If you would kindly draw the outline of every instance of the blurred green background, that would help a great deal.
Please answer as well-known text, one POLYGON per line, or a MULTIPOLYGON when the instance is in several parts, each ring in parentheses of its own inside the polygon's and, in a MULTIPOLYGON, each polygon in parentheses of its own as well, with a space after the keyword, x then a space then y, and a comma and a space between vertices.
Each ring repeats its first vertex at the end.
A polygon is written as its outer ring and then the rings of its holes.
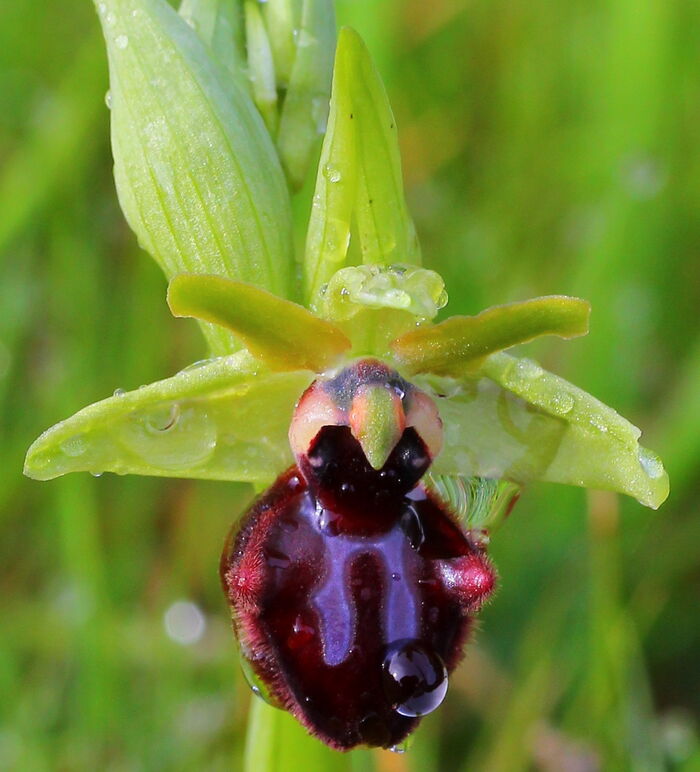
MULTIPOLYGON (((700 770, 700 507, 697 500, 700 440, 700 4, 686 0, 342 0, 337 15, 363 33, 386 81, 400 130, 409 200, 421 237, 426 265, 442 272, 450 292, 449 313, 474 313, 484 306, 549 293, 579 294, 593 302, 591 335, 580 342, 535 344, 528 350, 545 364, 612 405, 645 430, 645 444, 662 454, 671 477, 672 496, 658 513, 611 495, 543 485, 531 487, 491 544, 501 584, 441 710, 426 719, 407 755, 362 752, 338 758, 338 768, 383 772, 453 770, 483 771, 700 770)), ((250 694, 240 672, 216 569, 223 538, 251 494, 243 485, 79 475, 42 484, 21 478, 24 451, 40 431, 95 399, 168 375, 204 354, 195 324, 170 318, 164 300, 165 283, 154 263, 139 250, 120 213, 111 176, 104 50, 92 4, 23 0, 0 9, 0 288, 1 512, 0 768, 11 770, 239 770, 250 694)))

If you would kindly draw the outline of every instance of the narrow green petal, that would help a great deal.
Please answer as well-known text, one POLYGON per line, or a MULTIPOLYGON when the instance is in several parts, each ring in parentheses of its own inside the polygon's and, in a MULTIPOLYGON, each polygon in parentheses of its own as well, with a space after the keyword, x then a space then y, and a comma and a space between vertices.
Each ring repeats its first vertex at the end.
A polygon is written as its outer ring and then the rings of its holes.
MULTIPOLYGON (((291 294, 293 269, 290 202, 285 180, 273 143, 247 91, 212 59, 196 32, 163 0, 104 0, 97 3, 108 49, 112 111, 112 138, 118 196, 127 219, 143 247, 154 256, 168 277, 182 272, 213 273, 246 281, 286 296, 291 294)), ((220 350, 226 345, 210 335, 210 343, 220 350)))
POLYGON ((310 372, 271 373, 260 370, 260 364, 245 351, 233 355, 198 363, 170 378, 93 404, 45 432, 28 450, 24 473, 35 479, 46 480, 74 471, 129 473, 146 475, 257 482, 267 482, 293 461, 286 436, 296 400, 314 377, 310 372))
POLYGON ((416 380, 437 395, 437 401, 445 431, 445 445, 433 468, 435 473, 476 477, 503 478, 520 484, 540 480, 614 491, 630 495, 646 506, 657 508, 666 499, 669 489, 668 477, 658 457, 638 444, 640 431, 613 410, 563 379, 547 372, 533 361, 498 352, 487 359, 476 378, 455 379, 421 375, 416 380))
POLYGON ((203 276, 183 274, 173 278, 168 291, 168 302, 174 315, 193 317, 225 326, 241 339, 250 352, 276 370, 307 369, 320 373, 336 362, 351 343, 337 326, 317 317, 303 307, 253 286, 215 276, 203 276))
POLYGON ((253 98, 263 118, 268 129, 273 136, 276 132, 278 120, 277 109, 277 90, 273 57, 267 33, 259 8, 259 0, 245 0, 245 21, 249 76, 253 98))
POLYGON ((347 47, 352 65, 351 80, 354 119, 357 136, 357 161, 360 168, 355 213, 363 260, 367 264, 400 262, 420 264, 421 256, 414 225, 406 206, 396 124, 383 83, 360 36, 352 29, 346 28, 341 33, 339 44, 347 47))
POLYGON ((263 7, 264 16, 274 58, 276 72, 282 88, 286 88, 291 76, 296 51, 295 38, 295 30, 298 31, 301 18, 301 0, 264 0, 263 7))
POLYGON ((318 305, 322 289, 336 271, 344 266, 351 235, 351 228, 357 181, 356 142, 354 126, 350 117, 353 109, 349 91, 350 66, 347 48, 339 42, 335 58, 332 91, 327 128, 322 147, 307 235, 303 271, 303 288, 306 304, 315 309, 318 305))
POLYGON ((296 52, 283 104, 276 144, 292 187, 299 188, 304 182, 311 159, 320 137, 325 132, 328 113, 336 36, 335 29, 335 13, 333 0, 304 0, 301 17, 301 22, 295 42, 296 52))
POLYGON ((219 63, 225 67, 232 76, 244 82, 243 23, 242 13, 238 0, 182 0, 179 10, 180 14, 195 31, 203 42, 207 45, 219 63))
POLYGON ((414 227, 405 204, 396 126, 382 82, 359 35, 351 29, 345 28, 340 32, 336 54, 328 126, 322 149, 307 240, 304 268, 304 289, 307 302, 316 307, 323 285, 346 261, 352 226, 354 221, 364 264, 420 263, 420 253, 414 227))
POLYGON ((556 335, 563 338, 571 338, 587 334, 591 305, 585 300, 563 296, 548 296, 490 308, 475 316, 456 316, 436 325, 414 330, 393 341, 392 349, 400 364, 410 373, 429 372, 437 374, 458 376, 464 373, 465 367, 477 366, 490 354, 544 335, 556 335))

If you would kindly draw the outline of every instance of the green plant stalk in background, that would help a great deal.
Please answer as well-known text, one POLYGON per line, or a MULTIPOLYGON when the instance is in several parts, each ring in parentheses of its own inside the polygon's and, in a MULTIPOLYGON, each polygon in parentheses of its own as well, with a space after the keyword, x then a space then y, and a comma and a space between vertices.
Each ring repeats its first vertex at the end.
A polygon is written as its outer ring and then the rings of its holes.
MULTIPOLYGON (((657 457, 637 445, 639 430, 592 397, 530 361, 506 354, 502 350, 542 335, 577 336, 587 332, 588 306, 584 301, 555 295, 432 324, 446 300, 442 279, 421 266, 415 230, 405 204, 395 122, 382 83, 359 36, 348 28, 341 31, 336 54, 332 4, 315 0, 236 4, 185 1, 179 15, 162 0, 108 0, 97 4, 108 49, 115 176, 120 203, 131 228, 171 281, 168 299, 174 314, 199 318, 212 357, 164 380, 92 405, 43 434, 27 453, 26 474, 44 480, 72 471, 112 472, 267 483, 292 462, 286 436, 295 401, 315 376, 355 356, 376 355, 406 373, 435 397, 445 428, 446 444, 434 467, 437 475, 506 479, 519 485, 545 480, 627 493, 648 506, 658 507, 668 494, 668 479, 657 457), (304 253, 297 261, 293 251, 290 191, 302 185, 320 135, 324 134, 304 253)), ((259 706, 250 736, 273 732, 282 718, 259 706)), ((330 753, 295 729, 292 742, 325 756, 330 753)), ((249 769, 275 768, 260 766, 261 744, 250 741, 249 769)))

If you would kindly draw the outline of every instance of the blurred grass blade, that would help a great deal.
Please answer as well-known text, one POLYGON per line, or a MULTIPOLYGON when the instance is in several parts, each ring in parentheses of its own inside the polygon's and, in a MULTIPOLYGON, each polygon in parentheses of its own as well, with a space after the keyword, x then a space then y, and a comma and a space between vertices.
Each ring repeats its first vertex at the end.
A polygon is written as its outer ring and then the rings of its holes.
POLYGON ((489 308, 475 316, 460 316, 452 317, 439 324, 411 331, 393 342, 392 348, 400 363, 412 373, 423 372, 457 376, 464 372, 465 367, 476 366, 488 355, 544 335, 556 335, 563 338, 571 338, 587 334, 591 305, 583 300, 562 296, 549 296, 489 308))
POLYGON ((252 482, 267 482, 293 461, 286 436, 296 400, 314 377, 306 371, 275 374, 260 371, 260 364, 245 351, 233 355, 198 363, 172 377, 126 393, 121 393, 85 408, 42 434, 28 450, 24 473, 35 479, 47 480, 73 471, 105 472, 252 482))
POLYGON ((318 169, 315 194, 307 237, 304 271, 304 297, 313 306, 318 305, 321 290, 335 272, 345 266, 352 225, 356 222, 363 264, 420 263, 420 255, 414 227, 405 204, 396 129, 394 120, 383 85, 358 34, 346 27, 340 33, 337 47, 328 124, 318 169))
POLYGON ((88 167, 100 146, 98 125, 104 109, 104 81, 102 44, 96 35, 90 35, 77 51, 74 59, 52 96, 48 109, 12 155, 3 154, 0 190, 0 259, 5 256, 8 245, 37 215, 38 210, 50 203, 57 190, 61 191, 66 177, 79 178, 83 168, 88 167))
POLYGON ((333 364, 351 344, 342 331, 333 324, 315 316, 302 306, 280 298, 256 287, 215 276, 200 276, 183 274, 173 278, 168 291, 168 302, 174 316, 190 316, 227 327, 244 342, 249 351, 272 368, 279 370, 304 369, 321 372, 333 364))
MULTIPOLYGON (((284 296, 292 293, 291 219, 289 198, 284 178, 273 144, 247 92, 215 64, 194 31, 164 0, 107 0, 98 4, 108 52, 112 107, 112 138, 117 188, 122 208, 141 244, 158 261, 168 277, 180 272, 213 273, 250 282, 284 296)), ((208 336, 214 351, 230 349, 230 339, 220 332, 208 336)))
POLYGON ((514 358, 502 352, 487 357, 476 379, 426 379, 424 383, 436 393, 451 393, 450 397, 436 398, 445 429, 445 445, 433 468, 434 474, 457 474, 467 477, 501 477, 520 484, 540 480, 614 491, 630 495, 646 506, 657 508, 667 497, 669 488, 668 477, 658 456, 638 445, 640 431, 610 408, 563 379, 547 372, 531 360, 514 358))
POLYGON ((298 188, 304 183, 314 149, 326 126, 329 104, 336 36, 335 31, 335 13, 333 0, 304 0, 302 9, 301 22, 296 39, 296 53, 281 112, 277 144, 283 165, 293 187, 298 188))
POLYGON ((249 77, 253 98, 271 135, 276 133, 278 120, 277 109, 277 90, 273 58, 269 40, 259 8, 259 0, 245 0, 245 20, 249 77))
POLYGON ((286 88, 290 80, 296 51, 295 31, 298 35, 301 18, 301 6, 302 0, 266 0, 262 3, 266 26, 272 50, 278 80, 281 88, 286 88))
POLYGON ((239 0, 182 0, 179 10, 180 14, 195 31, 203 42, 210 48, 214 56, 228 71, 241 82, 245 82, 245 60, 243 42, 243 20, 239 0))

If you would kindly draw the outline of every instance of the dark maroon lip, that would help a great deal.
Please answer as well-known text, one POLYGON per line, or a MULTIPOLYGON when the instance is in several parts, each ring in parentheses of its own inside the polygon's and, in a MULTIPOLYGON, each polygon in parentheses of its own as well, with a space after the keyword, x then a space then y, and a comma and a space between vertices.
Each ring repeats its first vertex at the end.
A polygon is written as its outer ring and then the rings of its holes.
POLYGON ((342 506, 340 513, 326 506, 340 479, 357 484, 352 465, 341 465, 331 484, 309 485, 297 467, 290 468, 250 509, 222 555, 222 581, 232 609, 234 625, 244 655, 275 701, 295 715, 312 733, 334 748, 344 751, 361 744, 391 748, 414 730, 421 716, 438 706, 447 688, 447 675, 455 668, 472 625, 473 615, 493 589, 494 575, 484 554, 475 548, 438 501, 419 483, 404 495, 394 493, 385 507, 382 485, 371 486, 362 474, 359 499, 366 507, 342 506), (382 526, 366 526, 377 518, 382 526), (319 491, 328 494, 322 504, 319 491))
POLYGON ((356 361, 332 379, 315 381, 300 399, 293 424, 296 462, 252 506, 230 536, 221 559, 221 577, 244 660, 270 701, 291 712, 310 732, 335 749, 348 750, 359 745, 394 747, 403 741, 424 715, 436 709, 445 697, 449 676, 460 659, 477 611, 493 590, 495 576, 483 548, 462 529, 443 504, 420 480, 431 464, 431 455, 418 427, 436 443, 443 426, 428 395, 416 391, 394 371, 375 359, 356 361), (378 470, 369 463, 355 430, 363 427, 346 414, 366 386, 390 389, 398 427, 384 464, 378 470), (413 393, 415 426, 407 423, 404 408, 413 393))

